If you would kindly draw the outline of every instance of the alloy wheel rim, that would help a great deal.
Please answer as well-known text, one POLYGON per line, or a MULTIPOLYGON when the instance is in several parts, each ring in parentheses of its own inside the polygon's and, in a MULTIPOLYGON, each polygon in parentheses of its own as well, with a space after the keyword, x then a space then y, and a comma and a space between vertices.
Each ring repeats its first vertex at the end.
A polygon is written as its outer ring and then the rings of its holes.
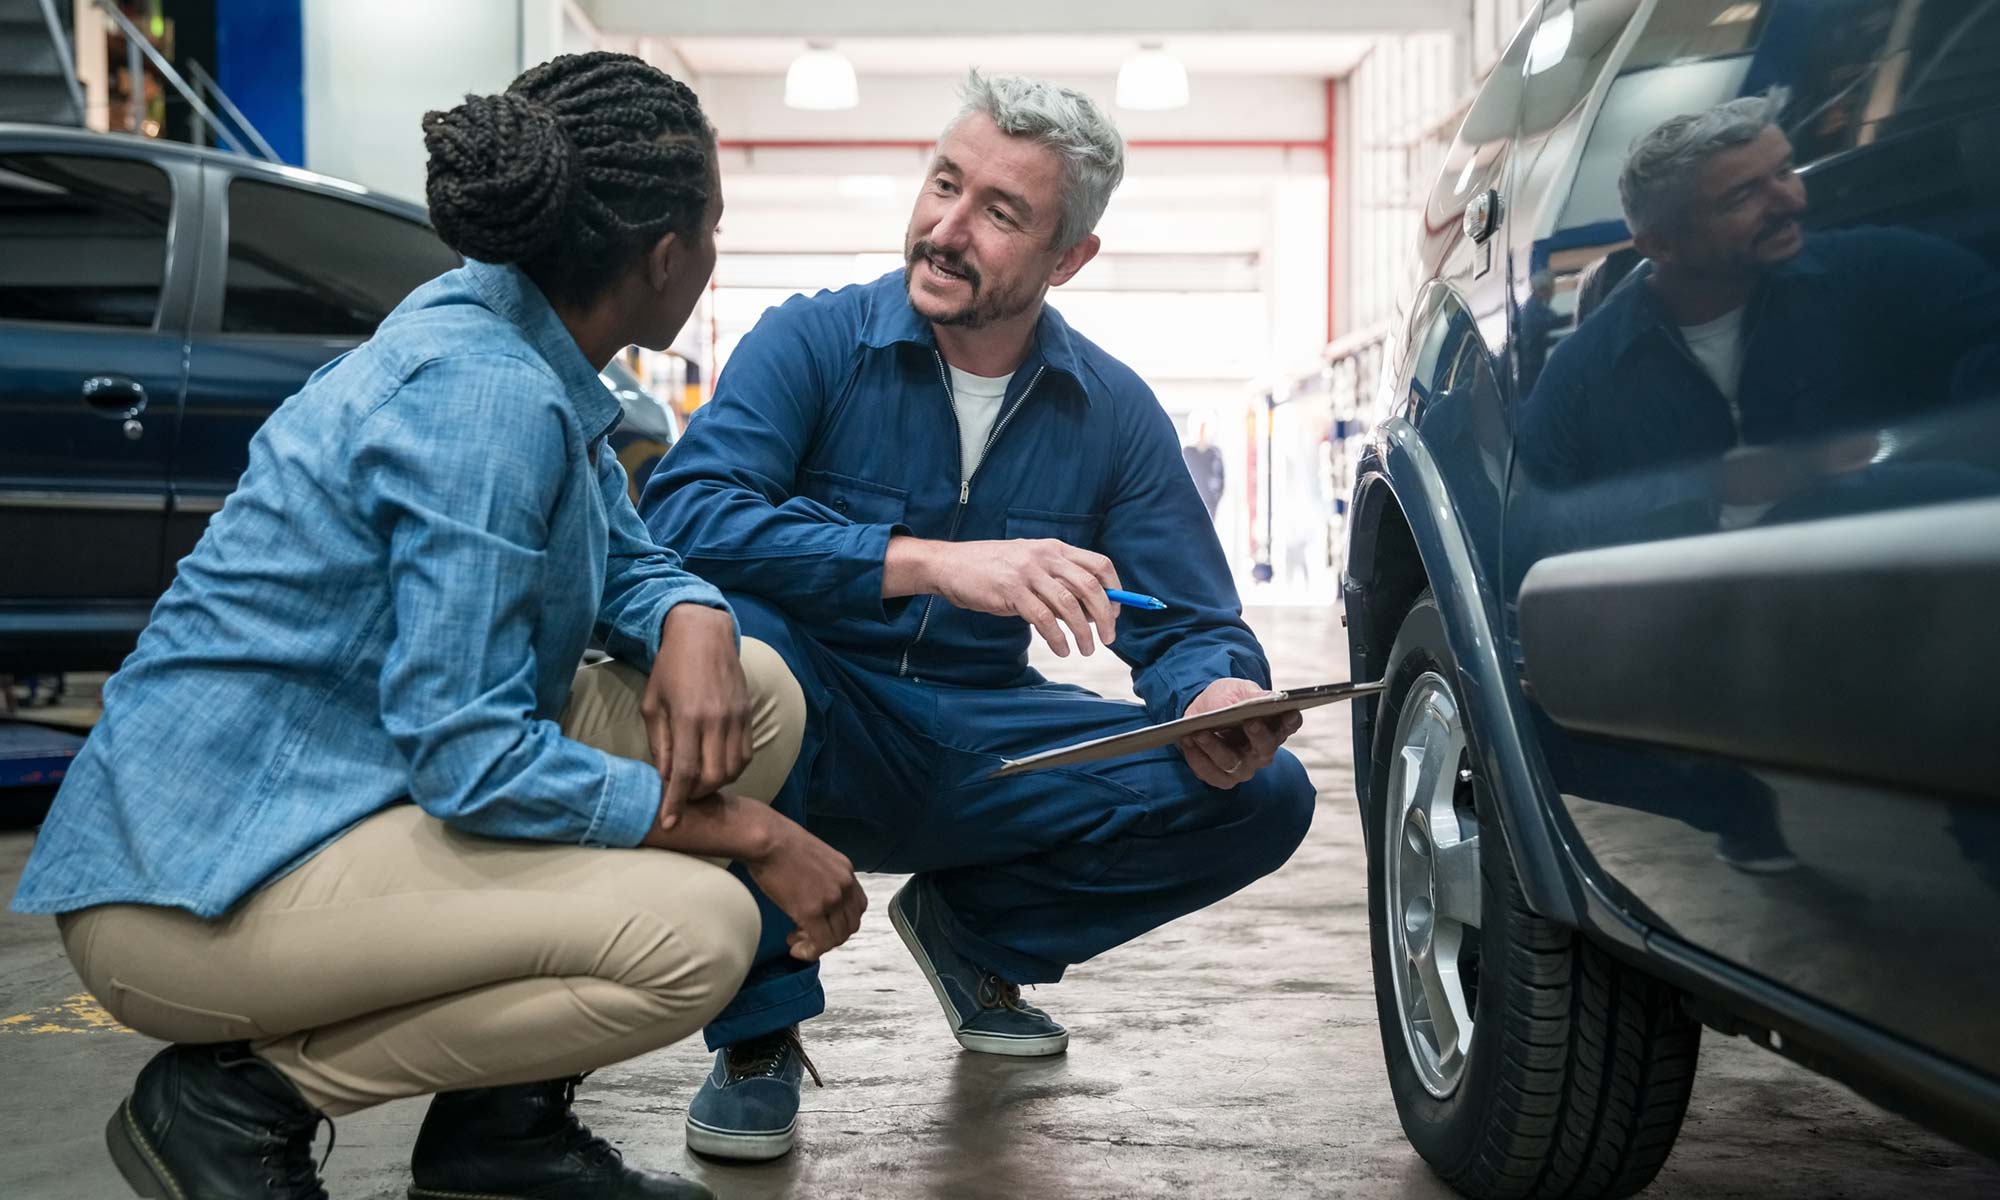
POLYGON ((1451 1096, 1462 1080, 1472 1042, 1477 994, 1481 889, 1477 819, 1472 801, 1472 769, 1461 713, 1445 679, 1429 672, 1414 681, 1399 716, 1380 846, 1385 856, 1390 963, 1401 1033, 1425 1089, 1438 1100, 1451 1096))

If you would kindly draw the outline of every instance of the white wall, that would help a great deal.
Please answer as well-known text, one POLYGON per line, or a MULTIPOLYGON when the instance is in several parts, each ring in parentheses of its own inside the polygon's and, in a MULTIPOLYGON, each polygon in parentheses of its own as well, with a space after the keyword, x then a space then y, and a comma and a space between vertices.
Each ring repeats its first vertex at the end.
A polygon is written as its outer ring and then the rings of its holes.
MULTIPOLYGON (((782 75, 710 75, 701 81, 702 102, 723 139, 933 139, 957 110, 958 75, 862 76, 859 106, 849 110, 810 112, 784 107, 782 75)), ((1165 112, 1132 112, 1114 108, 1115 77, 1107 76, 1051 76, 1049 81, 1083 91, 1110 113, 1127 139, 1273 139, 1319 141, 1324 137, 1323 81, 1303 76, 1194 76, 1187 108, 1165 112)))
MULTIPOLYGON (((1058 79, 1097 98, 1129 139, 1216 142, 1281 141, 1314 143, 1292 149, 1136 147, 1129 152, 1126 179, 1099 226, 1104 258, 1050 298, 1078 329, 1148 377, 1172 411, 1238 402, 1256 380, 1314 363, 1325 336, 1326 209, 1323 81, 1295 75, 1263 78, 1196 76, 1189 108, 1162 114, 1116 110, 1110 76, 1058 79), (1116 259, 1153 255, 1144 282, 1118 271, 1116 259), (1246 260, 1256 265, 1227 286, 1213 281, 1246 260)), ((786 109, 777 75, 711 75, 698 81, 698 91, 724 142, 908 141, 912 148, 759 147, 726 151, 722 163, 727 206, 723 221, 718 340, 723 357, 764 307, 792 291, 840 285, 896 266, 908 217, 929 159, 928 145, 957 111, 957 75, 862 77, 860 107, 830 114, 786 109), (756 286, 730 267, 732 255, 758 255, 756 286)))
POLYGON ((1388 320, 1409 275, 1422 207, 1433 183, 1445 138, 1450 137, 1453 110, 1470 89, 1457 73, 1453 38, 1444 34, 1417 34, 1380 39, 1368 58, 1352 73, 1342 94, 1350 115, 1341 145, 1339 170, 1349 179, 1337 270, 1346 273, 1345 301, 1335 315, 1339 333, 1367 329, 1388 320))
POLYGON ((426 159, 420 123, 424 111, 456 105, 466 94, 502 91, 518 72, 522 41, 522 6, 475 0, 303 0, 306 165, 313 170, 348 179, 422 203, 426 159))

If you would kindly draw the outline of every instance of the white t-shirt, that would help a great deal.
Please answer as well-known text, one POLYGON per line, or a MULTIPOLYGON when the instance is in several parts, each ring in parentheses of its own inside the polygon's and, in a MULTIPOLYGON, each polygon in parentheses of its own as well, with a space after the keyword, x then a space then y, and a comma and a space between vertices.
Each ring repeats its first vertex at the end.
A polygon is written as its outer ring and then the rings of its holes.
POLYGON ((1739 308, 1712 321, 1692 326, 1681 326, 1680 330, 1690 350, 1729 403, 1733 414, 1737 411, 1738 385, 1742 363, 1742 337, 1744 308, 1739 308))
POLYGON ((961 466, 962 482, 969 481, 979 462, 1004 400, 1013 373, 998 378, 974 375, 949 366, 954 402, 956 408, 961 442, 961 466))

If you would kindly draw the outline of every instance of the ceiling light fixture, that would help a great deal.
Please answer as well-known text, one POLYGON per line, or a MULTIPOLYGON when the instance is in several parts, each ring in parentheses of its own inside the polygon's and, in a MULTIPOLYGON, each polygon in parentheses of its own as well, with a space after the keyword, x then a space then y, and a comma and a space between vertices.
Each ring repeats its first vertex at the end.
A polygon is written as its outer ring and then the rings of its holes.
POLYGON ((786 75, 785 104, 793 109, 822 110, 852 109, 858 105, 858 85, 853 65, 845 56, 833 50, 829 44, 814 42, 791 63, 786 75))
POLYGON ((1185 107, 1189 101, 1189 84, 1185 68, 1179 60, 1168 54, 1156 43, 1142 43, 1139 52, 1125 62, 1119 72, 1116 89, 1116 105, 1127 110, 1167 110, 1185 107))

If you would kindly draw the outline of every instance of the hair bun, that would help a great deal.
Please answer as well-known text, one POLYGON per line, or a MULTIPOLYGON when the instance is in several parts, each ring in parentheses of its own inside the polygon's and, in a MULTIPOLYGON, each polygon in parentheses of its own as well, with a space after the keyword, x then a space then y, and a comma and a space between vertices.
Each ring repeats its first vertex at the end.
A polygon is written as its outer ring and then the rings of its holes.
POLYGON ((451 110, 425 114, 423 128, 429 157, 426 192, 432 223, 444 241, 465 257, 493 263, 519 263, 535 259, 559 242, 573 177, 573 148, 554 115, 543 105, 516 93, 468 97, 451 110))

